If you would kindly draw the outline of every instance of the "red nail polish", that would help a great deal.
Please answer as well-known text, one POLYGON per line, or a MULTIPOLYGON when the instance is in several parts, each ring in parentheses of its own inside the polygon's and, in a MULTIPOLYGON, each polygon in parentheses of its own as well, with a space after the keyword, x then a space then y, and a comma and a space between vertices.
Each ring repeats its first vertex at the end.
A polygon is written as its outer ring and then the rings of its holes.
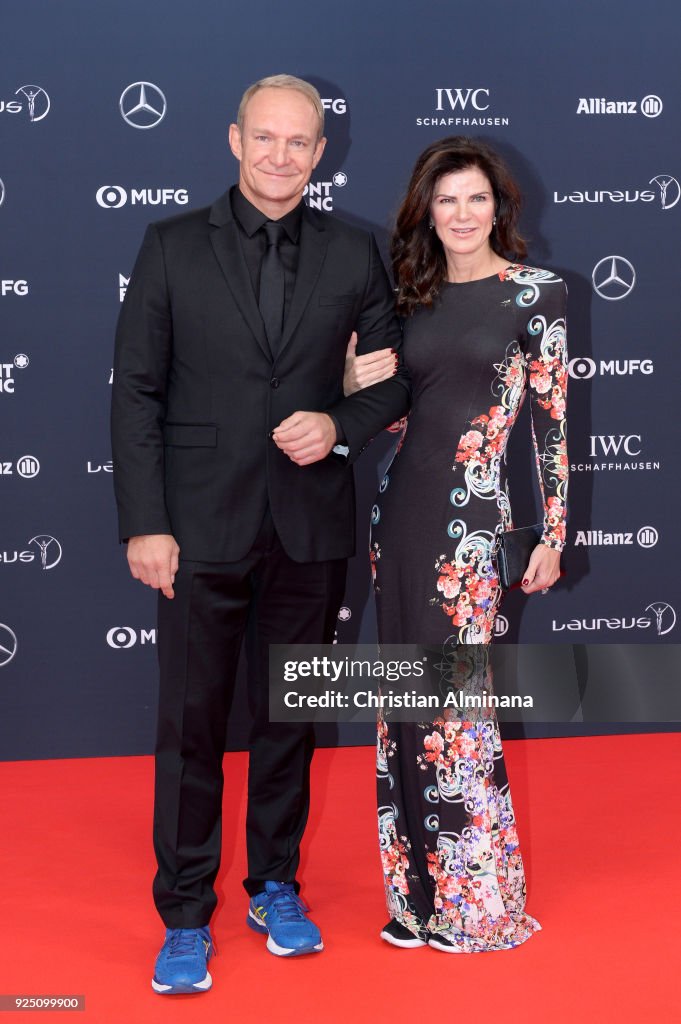
POLYGON ((529 584, 529 580, 528 579, 524 579, 522 582, 523 587, 524 586, 529 584))

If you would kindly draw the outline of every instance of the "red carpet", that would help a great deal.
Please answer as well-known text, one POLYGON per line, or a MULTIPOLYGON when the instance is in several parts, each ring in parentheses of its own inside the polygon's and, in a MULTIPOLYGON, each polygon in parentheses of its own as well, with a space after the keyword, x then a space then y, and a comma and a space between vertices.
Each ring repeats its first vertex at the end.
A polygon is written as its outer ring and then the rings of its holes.
POLYGON ((86 1010, 69 1019, 106 1024, 249 1021, 298 1022, 455 1021, 542 1022, 648 1022, 680 1019, 676 977, 681 959, 681 899, 679 790, 681 786, 681 736, 668 734, 506 742, 505 747, 528 877, 530 911, 545 929, 516 950, 466 956, 449 956, 431 949, 399 950, 382 944, 377 935, 385 920, 373 803, 373 750, 363 748, 318 751, 314 765, 313 811, 303 856, 304 893, 325 936, 324 954, 283 962, 266 952, 263 939, 245 927, 246 901, 239 882, 245 873, 243 833, 245 754, 226 755, 225 821, 237 818, 238 848, 231 846, 229 827, 219 885, 223 895, 213 924, 219 955, 210 963, 215 987, 206 995, 165 998, 152 993, 149 977, 163 931, 149 896, 154 863, 151 849, 152 759, 132 758, 2 764, 2 948, 0 952, 0 994, 85 994, 86 1010))

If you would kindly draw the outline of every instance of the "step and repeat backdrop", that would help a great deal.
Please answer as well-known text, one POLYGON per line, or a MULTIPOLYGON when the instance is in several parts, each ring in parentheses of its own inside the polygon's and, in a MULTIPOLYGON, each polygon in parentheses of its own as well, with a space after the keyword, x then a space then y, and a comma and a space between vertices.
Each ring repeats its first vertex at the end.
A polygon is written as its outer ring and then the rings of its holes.
MULTIPOLYGON (((531 263, 557 271, 568 283, 570 513, 567 576, 547 597, 509 596, 496 622, 499 640, 547 645, 618 645, 612 673, 621 671, 621 644, 674 645, 681 640, 679 571, 679 402, 681 167, 681 91, 676 44, 681 16, 675 2, 544 3, 528 11, 498 0, 478 6, 448 0, 309 3, 226 5, 215 0, 119 1, 112 9, 84 1, 5 6, 0 43, 0 490, 0 759, 147 753, 152 749, 156 700, 155 596, 129 577, 123 548, 117 543, 108 424, 114 327, 146 223, 211 203, 239 174, 226 140, 243 88, 264 75, 288 71, 316 83, 326 107, 328 147, 304 198, 309 205, 372 230, 386 253, 392 221, 416 157, 431 141, 449 134, 475 134, 499 148, 522 184, 531 263)), ((374 494, 397 437, 387 432, 366 451, 357 467, 359 544, 337 630, 338 642, 370 642, 375 634, 368 565, 368 525, 374 494)), ((537 519, 528 419, 518 422, 510 451, 512 499, 518 525, 537 519)), ((324 726, 321 742, 371 742, 371 727, 324 726)), ((641 729, 656 728, 646 698, 645 657, 634 684, 641 729)), ((227 738, 229 748, 243 747, 248 720, 241 691, 227 738)), ((609 728, 632 728, 630 715, 614 710, 609 728)))

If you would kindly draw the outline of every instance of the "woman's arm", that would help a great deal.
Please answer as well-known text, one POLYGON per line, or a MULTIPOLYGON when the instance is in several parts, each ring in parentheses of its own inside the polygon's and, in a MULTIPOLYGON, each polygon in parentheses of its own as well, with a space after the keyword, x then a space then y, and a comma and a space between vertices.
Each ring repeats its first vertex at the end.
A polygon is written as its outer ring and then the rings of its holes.
POLYGON ((566 311, 567 287, 559 277, 541 283, 541 295, 536 308, 528 322, 528 365, 532 434, 539 484, 544 510, 544 530, 542 540, 531 556, 523 585, 524 593, 530 593, 550 587, 560 577, 559 556, 565 544, 567 507, 568 466, 566 440, 566 403, 567 381, 566 311))

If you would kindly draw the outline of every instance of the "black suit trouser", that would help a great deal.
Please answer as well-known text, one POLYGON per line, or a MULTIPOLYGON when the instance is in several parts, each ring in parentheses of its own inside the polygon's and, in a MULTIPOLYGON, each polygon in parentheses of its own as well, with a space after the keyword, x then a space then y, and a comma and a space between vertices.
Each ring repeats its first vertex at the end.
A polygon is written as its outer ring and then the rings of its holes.
POLYGON ((159 596, 158 644, 160 665, 159 711, 155 766, 154 845, 158 867, 153 886, 155 904, 167 928, 200 927, 208 923, 218 901, 213 887, 220 863, 221 844, 222 764, 227 723, 242 640, 247 636, 249 702, 254 719, 249 741, 247 833, 248 877, 243 883, 251 896, 264 888, 265 880, 295 882, 300 843, 308 816, 314 734, 311 724, 269 722, 268 675, 269 643, 332 643, 338 609, 343 599, 347 561, 295 563, 284 552, 267 511, 257 539, 247 557, 232 563, 180 562, 172 600, 159 596))

